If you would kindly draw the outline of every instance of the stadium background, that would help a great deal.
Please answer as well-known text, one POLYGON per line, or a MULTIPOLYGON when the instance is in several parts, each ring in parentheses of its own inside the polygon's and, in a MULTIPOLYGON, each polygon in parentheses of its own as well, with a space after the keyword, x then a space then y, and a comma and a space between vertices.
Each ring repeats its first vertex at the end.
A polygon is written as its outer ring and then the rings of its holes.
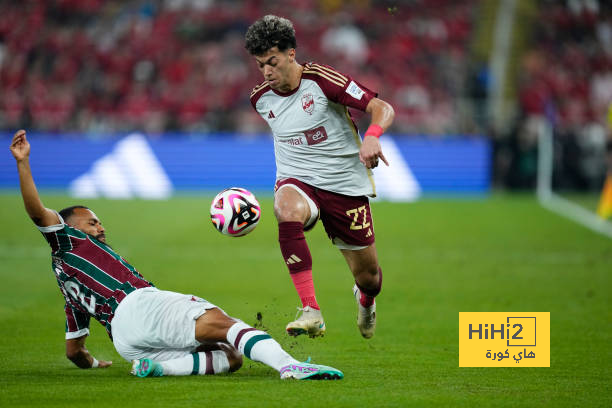
MULTIPOLYGON (((313 384, 324 406, 488 405, 555 405, 609 406, 610 278, 612 255, 609 239, 541 209, 533 192, 541 185, 541 142, 548 133, 552 138, 549 189, 593 213, 606 176, 606 142, 611 140, 607 114, 612 97, 612 20, 609 2, 594 0, 422 0, 388 1, 349 0, 231 1, 209 0, 107 1, 98 0, 8 1, 0 1, 0 140, 7 145, 15 129, 27 128, 32 142, 32 168, 46 205, 57 209, 76 199, 95 209, 109 229, 113 244, 160 287, 207 296, 251 324, 256 311, 263 311, 265 325, 292 353, 338 364, 348 374, 342 389, 313 384), (355 331, 347 268, 318 229, 308 235, 319 273, 316 280, 331 335, 317 343, 284 339, 282 330, 295 299, 278 252, 270 196, 274 175, 272 142, 264 121, 252 111, 247 94, 262 78, 243 47, 243 34, 252 21, 269 12, 293 19, 298 37, 298 60, 323 62, 354 76, 394 106, 397 118, 382 143, 393 167, 374 172, 382 200, 373 203, 379 247, 387 279, 378 335, 366 346, 355 331), (503 310, 551 311, 551 368, 547 371, 457 369, 457 312, 503 310), (221 238, 208 224, 207 209, 211 194, 231 184, 253 189, 261 199, 265 216, 255 232, 237 242, 221 238), (112 201, 97 198, 157 198, 112 201)), ((95 354, 116 361, 113 370, 83 375, 62 356, 61 301, 51 279, 31 280, 48 272, 48 250, 22 211, 14 162, 7 148, 0 153, 1 276, 0 319, 5 346, 0 350, 0 367, 6 375, 0 402, 15 405, 97 404, 103 396, 110 405, 125 402, 123 393, 108 396, 108 387, 125 387, 145 405, 195 404, 199 399, 221 407, 231 405, 224 395, 233 395, 244 405, 254 405, 253 389, 268 388, 267 406, 281 406, 303 391, 294 385, 281 386, 267 369, 250 365, 233 377, 172 380, 154 384, 126 382, 126 369, 99 327, 87 343, 95 354), (41 321, 41 311, 50 307, 56 311, 41 321)), ((609 221, 592 228, 610 236, 609 221)), ((362 132, 368 121, 353 112, 362 132)))
MULTIPOLYGON (((76 151, 104 140, 115 140, 130 132, 144 133, 149 139, 200 140, 223 131, 226 140, 236 138, 233 151, 241 151, 241 139, 269 139, 266 125, 251 108, 246 94, 262 78, 242 45, 246 27, 264 11, 292 17, 298 34, 298 59, 327 63, 357 78, 395 106, 396 118, 389 132, 399 144, 418 137, 443 143, 449 139, 482 139, 491 146, 484 159, 491 165, 478 171, 485 172, 491 187, 526 189, 535 187, 538 125, 543 121, 554 126, 556 148, 554 183, 561 189, 600 191, 605 173, 606 115, 612 96, 610 4, 596 0, 542 1, 365 1, 244 1, 182 0, 152 1, 0 1, 0 129, 9 133, 23 127, 48 139, 69 137, 89 142, 76 151)), ((214 166, 222 174, 237 168, 238 160, 227 166, 214 166)), ((445 162, 433 151, 431 168, 445 162)), ((439 176, 450 179, 457 169, 452 168, 439 176)), ((10 158, 3 154, 0 165, 10 165, 10 158)), ((231 157, 232 150, 222 150, 217 155, 231 157)), ((66 184, 49 184, 51 188, 66 188, 66 184)), ((362 130, 366 123, 355 114, 362 130)), ((0 187, 15 185, 4 179, 0 187)))

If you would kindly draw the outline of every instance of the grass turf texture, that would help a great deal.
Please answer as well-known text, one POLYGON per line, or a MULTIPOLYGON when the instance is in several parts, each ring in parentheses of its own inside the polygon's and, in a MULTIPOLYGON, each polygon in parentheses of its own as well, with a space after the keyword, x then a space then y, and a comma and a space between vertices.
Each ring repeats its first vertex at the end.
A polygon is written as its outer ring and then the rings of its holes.
MULTIPOLYGON (((611 406, 610 373, 612 242, 540 208, 531 196, 494 196, 487 200, 423 201, 413 204, 373 203, 378 249, 386 280, 378 304, 378 328, 374 339, 362 340, 355 325, 356 307, 351 291, 352 280, 342 256, 328 241, 321 224, 306 235, 313 254, 315 283, 327 326, 327 336, 319 339, 289 338, 284 333, 284 324, 293 319, 298 300, 279 252, 271 200, 262 198, 263 218, 254 232, 243 238, 224 237, 213 229, 208 218, 209 199, 202 197, 182 197, 160 202, 134 201, 77 200, 95 211, 106 227, 109 243, 159 288, 200 295, 252 325, 259 311, 264 327, 295 357, 333 366, 345 371, 344 381, 314 382, 279 381, 277 373, 262 364, 247 361, 238 373, 209 377, 139 379, 128 375, 130 365, 118 356, 100 324, 92 320, 92 333, 86 344, 96 358, 114 360, 110 369, 79 370, 64 357, 63 302, 51 270, 48 246, 25 214, 19 195, 0 194, 1 237, 0 242, 0 326, 3 334, 0 349, 0 406, 272 406, 294 404, 322 406, 611 406), (459 311, 551 311, 551 368, 458 368, 458 315, 459 311)), ((76 202, 68 197, 43 195, 46 206, 58 209, 76 202)))

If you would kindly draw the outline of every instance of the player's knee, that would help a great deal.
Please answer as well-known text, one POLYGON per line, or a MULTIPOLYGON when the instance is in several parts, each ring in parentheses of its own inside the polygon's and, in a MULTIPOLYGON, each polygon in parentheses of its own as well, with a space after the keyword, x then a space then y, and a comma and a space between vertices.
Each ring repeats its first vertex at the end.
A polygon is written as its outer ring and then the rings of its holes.
POLYGON ((356 276, 356 282, 362 291, 371 296, 375 296, 381 291, 382 283, 382 272, 379 266, 377 265, 364 265, 355 276, 356 276))
POLYGON ((274 213, 279 223, 284 222, 300 222, 304 223, 310 215, 310 209, 307 203, 298 193, 292 192, 291 193, 283 191, 276 196, 274 203, 274 213))
POLYGON ((369 263, 358 266, 358 267, 355 275, 360 277, 360 281, 361 280, 368 282, 378 283, 378 273, 380 269, 377 263, 369 263))
POLYGON ((236 320, 230 317, 219 308, 213 308, 208 310, 196 320, 195 337, 200 343, 226 341, 227 332, 232 325, 236 323, 236 320))
POLYGON ((375 275, 371 273, 367 272, 359 275, 360 279, 359 280, 360 285, 367 288, 371 288, 373 289, 377 287, 378 285, 378 277, 375 275))
POLYGON ((274 213, 278 223, 285 222, 300 222, 304 223, 307 217, 307 208, 299 204, 294 205, 280 204, 275 203, 274 208, 274 213))

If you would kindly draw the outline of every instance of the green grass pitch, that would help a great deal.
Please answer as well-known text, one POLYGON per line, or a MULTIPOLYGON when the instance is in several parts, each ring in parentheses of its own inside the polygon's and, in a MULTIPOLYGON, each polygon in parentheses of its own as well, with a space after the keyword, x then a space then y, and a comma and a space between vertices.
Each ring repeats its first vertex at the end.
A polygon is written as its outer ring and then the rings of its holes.
MULTIPOLYGON (((92 320, 92 333, 86 345, 96 358, 114 360, 111 369, 79 370, 64 357, 63 302, 50 268, 49 248, 25 214, 19 195, 11 193, 0 194, 0 331, 0 406, 85 407, 89 406, 170 407, 200 406, 219 407, 284 407, 292 405, 325 407, 484 406, 611 406, 612 311, 611 304, 612 242, 539 207, 531 196, 494 195, 484 200, 425 200, 412 204, 373 202, 378 250, 385 277, 382 295, 378 298, 378 328, 374 339, 362 340, 355 325, 356 307, 351 291, 353 281, 340 253, 328 241, 321 224, 306 235, 313 255, 315 284, 327 325, 327 335, 321 339, 289 338, 284 333, 284 325, 293 318, 299 302, 279 252, 271 199, 262 198, 263 220, 254 232, 243 238, 227 238, 214 231, 208 218, 208 197, 180 197, 167 201, 136 201, 77 200, 91 207, 104 222, 109 243, 159 288, 200 295, 252 325, 259 311, 264 326, 294 357, 331 365, 345 371, 344 381, 314 382, 279 381, 277 373, 262 364, 247 361, 238 373, 209 377, 139 379, 129 375, 129 364, 118 356, 100 324, 92 320), (462 311, 530 311, 551 313, 551 368, 458 368, 458 313, 462 311)), ((58 209, 76 202, 68 197, 42 194, 46 206, 58 209)))

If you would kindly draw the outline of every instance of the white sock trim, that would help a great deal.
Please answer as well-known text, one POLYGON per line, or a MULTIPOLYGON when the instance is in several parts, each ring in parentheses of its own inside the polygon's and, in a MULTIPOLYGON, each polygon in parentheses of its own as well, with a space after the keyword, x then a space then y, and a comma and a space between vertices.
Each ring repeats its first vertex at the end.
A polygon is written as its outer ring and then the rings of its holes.
POLYGON ((221 350, 212 350, 213 365, 213 369, 215 374, 224 373, 229 372, 230 367, 229 360, 226 353, 221 350))

